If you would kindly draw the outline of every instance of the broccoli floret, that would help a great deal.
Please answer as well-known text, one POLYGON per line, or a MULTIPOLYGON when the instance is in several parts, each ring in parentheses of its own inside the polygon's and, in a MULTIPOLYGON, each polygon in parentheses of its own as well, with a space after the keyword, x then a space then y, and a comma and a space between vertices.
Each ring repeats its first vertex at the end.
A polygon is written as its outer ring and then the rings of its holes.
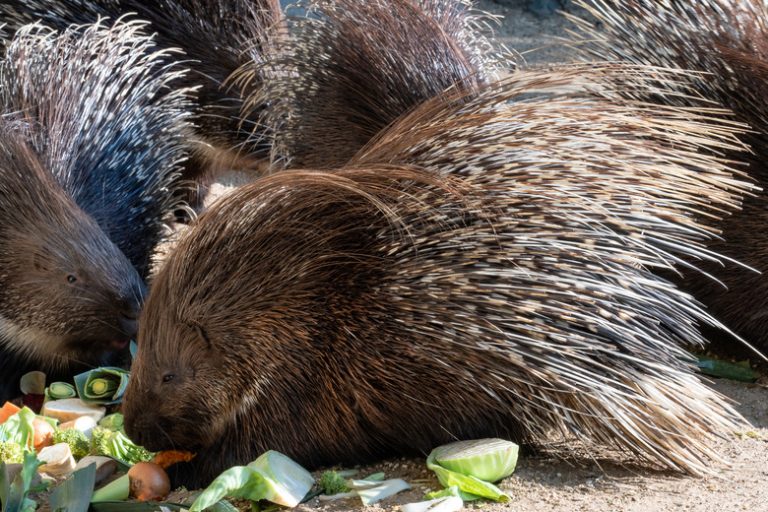
POLYGON ((70 429, 66 430, 55 430, 53 437, 53 444, 66 443, 68 444, 75 459, 80 459, 89 454, 90 448, 90 442, 83 432, 76 429, 70 429))
POLYGON ((109 452, 109 441, 114 433, 111 430, 98 426, 92 429, 92 435, 90 445, 90 453, 94 455, 111 456, 109 452))
POLYGON ((13 442, 8 441, 6 442, 0 442, 0 461, 7 463, 22 463, 24 458, 24 451, 22 446, 13 442))
POLYGON ((324 494, 329 495, 340 494, 338 493, 348 492, 350 489, 345 478, 335 471, 325 471, 321 476, 319 483, 320 488, 322 489, 324 494))
POLYGON ((120 431, 114 431, 101 427, 96 426, 93 430, 91 442, 91 454, 111 457, 124 462, 130 465, 140 462, 148 462, 153 458, 154 454, 142 447, 135 444, 120 431))

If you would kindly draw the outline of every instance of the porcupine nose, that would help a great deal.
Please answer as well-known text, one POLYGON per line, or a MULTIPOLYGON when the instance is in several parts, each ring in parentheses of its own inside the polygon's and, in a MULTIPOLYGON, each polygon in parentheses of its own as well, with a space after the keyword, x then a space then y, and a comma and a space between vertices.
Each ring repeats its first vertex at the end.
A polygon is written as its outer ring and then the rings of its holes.
POLYGON ((139 311, 138 307, 129 306, 124 308, 119 314, 120 329, 129 340, 135 338, 138 330, 138 319, 139 311))
POLYGON ((146 291, 145 287, 142 283, 138 283, 131 292, 125 295, 120 302, 120 309, 118 315, 119 325, 120 331, 124 334, 124 338, 118 343, 125 346, 130 340, 135 339, 138 329, 138 318, 146 291))

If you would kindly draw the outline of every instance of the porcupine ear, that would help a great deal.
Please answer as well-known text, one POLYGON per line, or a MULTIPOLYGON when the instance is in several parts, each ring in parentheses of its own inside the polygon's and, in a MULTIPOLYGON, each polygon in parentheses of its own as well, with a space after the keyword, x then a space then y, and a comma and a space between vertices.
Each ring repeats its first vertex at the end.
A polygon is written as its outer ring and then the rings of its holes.
POLYGON ((301 4, 309 10, 309 17, 292 20, 291 35, 278 42, 267 54, 263 62, 256 59, 233 76, 234 82, 250 90, 244 113, 265 106, 260 120, 273 134, 272 162, 279 167, 331 168, 342 165, 375 134, 410 109, 452 87, 469 89, 492 80, 500 69, 514 66, 508 55, 497 52, 481 30, 484 19, 469 10, 470 2, 447 0, 313 0, 301 4), (252 77, 262 77, 264 81, 262 88, 248 87, 252 77))

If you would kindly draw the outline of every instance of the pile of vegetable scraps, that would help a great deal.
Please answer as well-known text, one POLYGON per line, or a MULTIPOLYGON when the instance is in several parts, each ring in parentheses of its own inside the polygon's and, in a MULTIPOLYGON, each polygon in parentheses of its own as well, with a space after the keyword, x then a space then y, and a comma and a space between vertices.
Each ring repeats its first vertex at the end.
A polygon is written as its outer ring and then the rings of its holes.
MULTIPOLYGON (((46 386, 44 373, 32 372, 22 379, 23 403, 18 406, 7 402, 0 410, 0 512, 33 512, 37 507, 36 498, 45 496, 51 510, 73 512, 125 512, 167 510, 233 512, 237 510, 227 499, 245 500, 256 511, 258 502, 269 501, 273 506, 292 507, 316 498, 321 501, 346 499, 359 500, 364 507, 411 488, 408 482, 379 473, 356 479, 356 471, 325 471, 316 482, 311 473, 285 455, 275 451, 268 451, 246 466, 237 466, 226 470, 203 491, 190 493, 182 504, 166 501, 170 491, 170 480, 164 469, 178 462, 191 460, 195 455, 187 452, 164 452, 153 454, 132 442, 125 434, 119 407, 130 373, 118 368, 100 368, 76 376, 73 383, 54 382, 46 386)), ((503 502, 510 498, 493 483, 511 475, 517 462, 518 446, 498 438, 454 443, 433 449, 426 462, 445 489, 425 495, 425 501, 401 506, 402 512, 453 512, 461 509, 465 501, 485 499, 503 502)))
POLYGON ((190 460, 193 455, 185 452, 166 452, 154 454, 132 442, 124 432, 122 415, 117 411, 129 378, 128 372, 118 368, 99 368, 76 376, 73 383, 55 382, 46 387, 46 375, 38 371, 27 374, 20 380, 24 399, 18 406, 8 401, 0 409, 0 494, 1 512, 28 512, 37 508, 34 496, 45 496, 51 509, 72 512, 86 512, 89 508, 98 510, 98 503, 121 502, 130 498, 142 501, 165 499, 170 490, 170 481, 164 469, 175 462, 190 460))

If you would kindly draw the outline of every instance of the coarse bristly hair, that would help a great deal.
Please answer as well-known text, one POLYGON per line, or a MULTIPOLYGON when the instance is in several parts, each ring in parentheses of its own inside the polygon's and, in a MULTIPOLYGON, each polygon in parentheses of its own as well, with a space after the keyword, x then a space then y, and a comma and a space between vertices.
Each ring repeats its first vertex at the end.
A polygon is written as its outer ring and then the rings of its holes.
POLYGON ((497 51, 483 30, 488 18, 472 10, 470 1, 420 0, 312 0, 302 4, 310 14, 302 19, 292 18, 289 36, 277 38, 266 55, 258 54, 232 78, 246 91, 245 118, 254 109, 262 109, 262 123, 273 136, 271 159, 276 168, 332 168, 342 165, 372 137, 403 113, 450 88, 472 88, 487 83, 514 65, 508 53, 497 51), (264 81, 259 87, 251 86, 254 80, 264 81))
MULTIPOLYGON (((723 268, 711 263, 701 265, 716 281, 695 274, 685 275, 684 285, 731 329, 768 355, 768 279, 764 276, 768 268, 768 245, 764 234, 768 221, 768 194, 765 190, 768 179, 768 132, 768 4, 760 0, 735 0, 673 1, 631 0, 626 1, 585 0, 578 2, 594 16, 590 21, 573 18, 576 23, 572 38, 576 46, 589 57, 692 70, 683 82, 698 93, 696 98, 654 94, 639 99, 656 103, 678 105, 702 104, 702 98, 733 110, 738 120, 753 128, 741 137, 751 145, 752 155, 725 153, 731 157, 749 162, 749 173, 765 191, 746 199, 742 212, 723 218, 716 226, 724 235, 709 245, 713 250, 739 261, 761 273, 742 266, 729 265, 723 268)), ((713 333, 714 339, 722 338, 722 333, 713 333)))
POLYGON ((711 443, 715 436, 744 424, 726 400, 699 381, 684 343, 702 344, 697 323, 717 323, 690 297, 656 272, 686 264, 688 257, 718 260, 704 245, 718 233, 699 218, 718 217, 737 208, 750 186, 719 152, 745 150, 735 135, 740 129, 706 110, 654 106, 615 97, 615 84, 643 84, 647 73, 654 73, 655 83, 679 83, 681 75, 640 66, 583 65, 538 71, 520 71, 502 83, 433 98, 380 133, 339 170, 286 170, 245 186, 214 204, 185 235, 156 278, 141 319, 138 353, 124 404, 127 433, 152 450, 183 447, 199 453, 190 465, 178 468, 179 483, 201 486, 230 465, 246 463, 267 449, 279 450, 307 466, 360 463, 385 456, 428 453, 432 447, 456 439, 499 436, 536 446, 578 437, 596 458, 616 451, 652 466, 695 474, 710 473, 722 460, 711 443))
POLYGON ((175 206, 175 194, 181 165, 186 157, 186 140, 192 131, 189 122, 190 90, 176 85, 185 72, 164 62, 165 51, 159 50, 150 38, 142 34, 146 24, 139 22, 118 22, 111 26, 101 23, 69 28, 60 33, 37 24, 22 27, 9 44, 0 65, 0 107, 6 117, 28 120, 41 132, 31 140, 42 163, 80 207, 97 222, 109 237, 125 254, 144 278, 149 270, 151 255, 163 231, 163 219, 175 206))
MULTIPOLYGON (((258 108, 250 117, 242 117, 239 90, 228 84, 227 78, 239 67, 266 50, 274 27, 279 24, 281 13, 279 0, 50 0, 9 0, 0 3, 0 16, 14 31, 26 24, 40 20, 48 26, 62 30, 73 24, 91 23, 102 17, 113 19, 124 17, 149 23, 143 29, 146 35, 152 35, 166 62, 181 62, 191 71, 176 81, 176 87, 196 87, 195 136, 189 138, 194 158, 185 166, 184 175, 187 185, 197 186, 196 181, 206 182, 222 171, 236 165, 252 167, 268 156, 267 135, 257 137, 263 144, 252 144, 252 134, 261 130, 258 108)), ((259 87, 258 80, 252 87, 259 87)))

